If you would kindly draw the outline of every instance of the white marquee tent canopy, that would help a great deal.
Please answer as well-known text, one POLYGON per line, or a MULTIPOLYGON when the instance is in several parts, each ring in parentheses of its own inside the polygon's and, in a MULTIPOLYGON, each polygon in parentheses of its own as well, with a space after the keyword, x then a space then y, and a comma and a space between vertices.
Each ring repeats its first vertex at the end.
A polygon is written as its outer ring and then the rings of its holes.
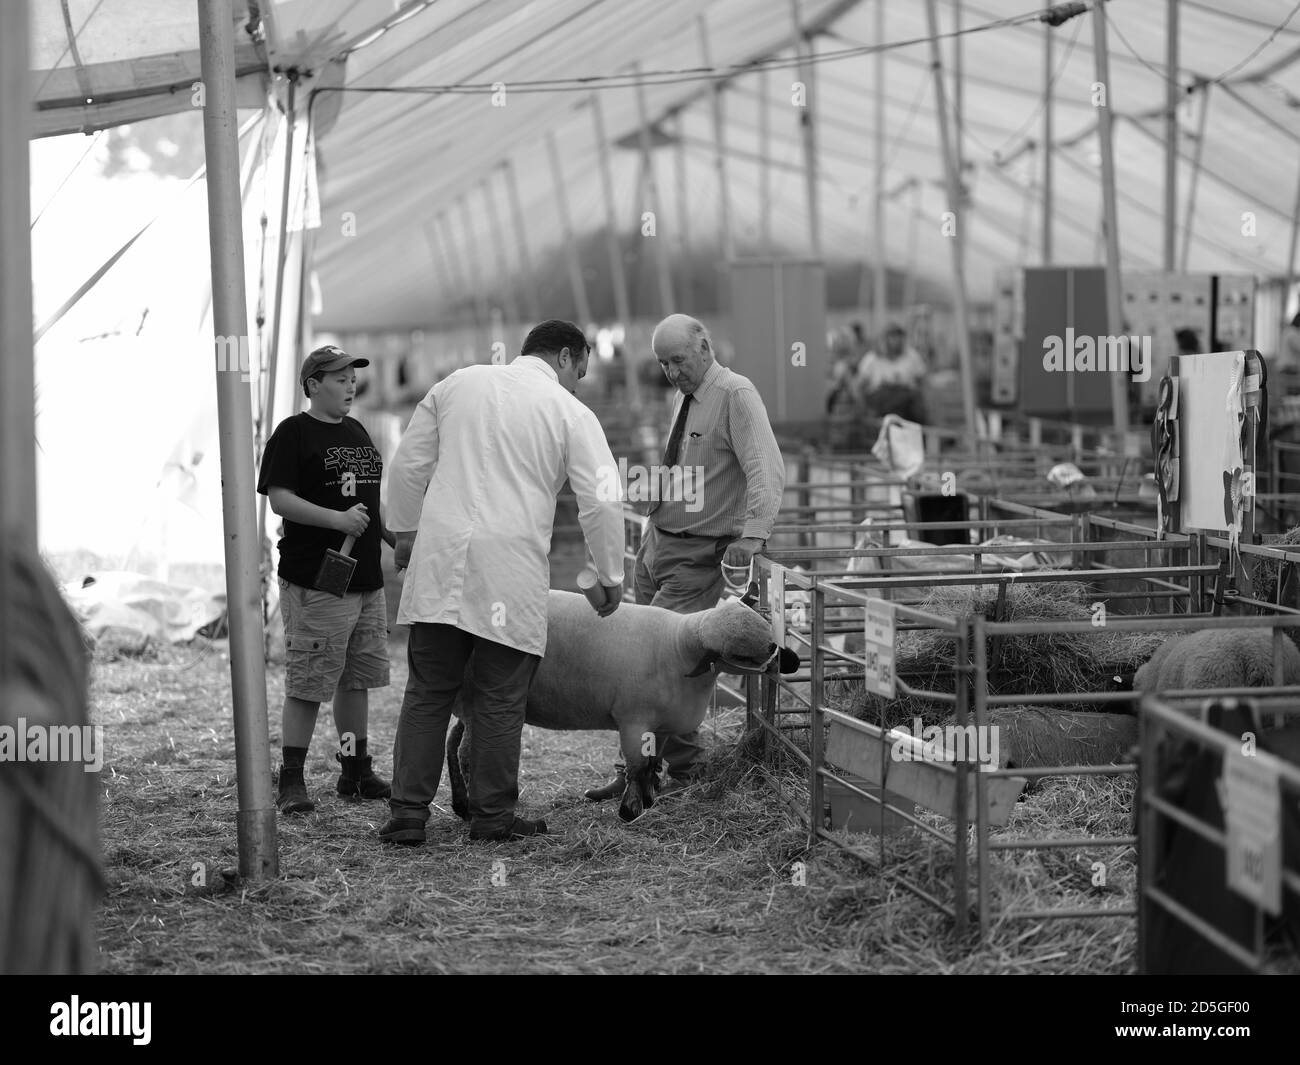
MULTIPOLYGON (((791 0, 238 0, 236 35, 242 104, 262 106, 271 72, 300 71, 299 103, 312 88, 323 223, 313 252, 324 301, 318 327, 357 330, 428 326, 473 289, 500 305, 522 292, 525 246, 542 286, 565 286, 552 267, 565 240, 546 145, 554 134, 576 235, 597 233, 606 219, 599 162, 603 153, 612 161, 618 229, 628 238, 639 233, 648 195, 641 190, 635 67, 644 76, 646 113, 654 128, 660 239, 723 258, 712 87, 720 86, 732 234, 739 254, 761 252, 766 214, 776 246, 798 256, 811 250, 800 121, 812 115, 823 255, 831 261, 871 261, 875 60, 884 54, 886 258, 898 270, 913 256, 920 277, 945 285, 952 275, 941 219, 948 208, 927 43, 926 5, 918 0, 884 0, 884 53, 873 53, 877 0, 798 0, 798 16, 815 56, 806 110, 793 105, 795 17, 791 0), (770 210, 763 209, 763 99, 769 99, 770 210), (518 180, 523 235, 514 228, 506 165, 518 180), (603 111, 605 141, 595 139, 592 98, 603 111)), ((962 147, 969 200, 967 263, 973 296, 987 297, 996 268, 1039 261, 1045 37, 1053 35, 1054 257, 1059 262, 1101 262, 1100 185, 1092 19, 1089 13, 1048 29, 1027 0, 938 0, 941 35, 961 27, 962 147)), ((1193 159, 1200 159, 1187 268, 1285 276, 1300 172, 1300 20, 1294 0, 1179 1, 1177 84, 1181 86, 1178 242, 1182 246, 1193 159)), ((195 7, 175 0, 33 0, 33 76, 37 135, 94 129, 191 107, 198 66, 195 7)), ((1107 7, 1122 260, 1127 270, 1162 267, 1166 4, 1153 0, 1111 0, 1107 7)), ((943 49, 951 104, 955 38, 945 35, 943 49)))

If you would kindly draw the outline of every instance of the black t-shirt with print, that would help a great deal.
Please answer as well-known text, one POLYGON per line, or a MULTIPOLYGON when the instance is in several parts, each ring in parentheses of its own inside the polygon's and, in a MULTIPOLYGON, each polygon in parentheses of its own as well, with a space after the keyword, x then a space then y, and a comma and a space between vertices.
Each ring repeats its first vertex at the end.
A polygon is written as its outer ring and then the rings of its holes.
MULTIPOLYGON (((355 419, 345 416, 340 423, 323 422, 304 411, 280 422, 264 449, 257 491, 266 495, 271 486, 289 488, 306 501, 332 510, 347 511, 360 502, 365 505, 371 521, 350 552, 358 561, 348 588, 350 592, 372 591, 384 587, 380 559, 380 485, 383 460, 364 427, 355 419)), ((311 589, 327 548, 340 549, 346 534, 321 527, 306 525, 283 519, 284 535, 279 542, 279 576, 294 584, 311 589)))

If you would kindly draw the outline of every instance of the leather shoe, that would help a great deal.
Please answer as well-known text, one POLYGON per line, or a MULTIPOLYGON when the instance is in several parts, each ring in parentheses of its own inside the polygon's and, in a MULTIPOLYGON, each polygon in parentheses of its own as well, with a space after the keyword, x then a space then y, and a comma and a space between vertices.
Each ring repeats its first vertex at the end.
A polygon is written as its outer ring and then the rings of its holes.
POLYGON ((543 819, 531 820, 515 817, 512 823, 509 827, 484 833, 472 828, 469 839, 479 841, 501 841, 547 834, 547 827, 543 819))
POLYGON ((385 842, 411 846, 423 844, 426 839, 425 823, 418 818, 404 818, 392 817, 378 832, 379 838, 385 842))
POLYGON ((626 789, 626 777, 624 773, 619 773, 614 779, 604 786, 587 790, 583 793, 587 799, 594 802, 602 802, 622 795, 626 789))

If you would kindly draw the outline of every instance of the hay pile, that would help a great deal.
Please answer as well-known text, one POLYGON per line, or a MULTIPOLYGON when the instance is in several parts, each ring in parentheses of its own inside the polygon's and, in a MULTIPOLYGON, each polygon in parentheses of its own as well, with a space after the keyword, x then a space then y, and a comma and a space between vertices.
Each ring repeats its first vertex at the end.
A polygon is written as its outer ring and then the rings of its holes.
MULTIPOLYGON (((1271 602, 1275 600, 1277 589, 1277 582, 1282 563, 1269 558, 1261 558, 1256 560, 1251 576, 1251 581, 1255 598, 1271 602)), ((1264 546, 1283 548, 1300 544, 1300 525, 1279 536, 1277 540, 1268 543, 1264 546)))
MULTIPOLYGON (((1103 691, 1116 689, 1115 675, 1131 672, 1148 659, 1168 634, 1119 632, 1100 626, 1086 634, 1050 632, 989 640, 989 693, 997 695, 1103 691)), ((945 692, 954 692, 954 640, 946 633, 931 629, 899 631, 896 640, 895 673, 913 687, 945 692)), ((1089 621, 1092 616, 1085 586, 1077 582, 1049 582, 1009 587, 1001 620, 1015 622, 1089 621)), ((865 692, 860 683, 842 688, 834 700, 851 715, 879 723, 882 711, 889 728, 920 715, 926 725, 938 722, 952 713, 952 705, 907 697, 889 701, 865 692)), ((992 620, 996 618, 997 593, 989 588, 937 587, 913 606, 930 613, 950 617, 979 613, 992 620)), ((1060 710, 1093 710, 1087 703, 1061 705, 1060 710)))

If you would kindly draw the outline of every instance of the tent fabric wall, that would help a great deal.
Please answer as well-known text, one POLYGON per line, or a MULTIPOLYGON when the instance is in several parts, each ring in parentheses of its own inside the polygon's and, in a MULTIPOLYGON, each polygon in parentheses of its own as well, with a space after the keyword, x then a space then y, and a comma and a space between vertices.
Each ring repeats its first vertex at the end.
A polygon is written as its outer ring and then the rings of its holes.
MULTIPOLYGON (((598 231, 604 220, 596 153, 611 155, 619 227, 628 241, 638 241, 644 203, 635 148, 636 102, 630 83, 569 82, 558 91, 528 92, 530 79, 625 77, 635 61, 647 75, 648 113, 669 143, 679 122, 685 157, 684 201, 678 201, 672 146, 654 152, 662 199, 658 235, 679 248, 718 249, 718 192, 708 78, 699 73, 703 18, 714 68, 729 75, 723 100, 734 235, 743 252, 760 234, 758 107, 764 84, 771 97, 772 233, 787 254, 808 253, 800 133, 804 110, 793 105, 793 21, 788 0, 492 0, 409 0, 260 0, 261 23, 249 32, 248 4, 235 3, 241 70, 295 69, 311 76, 303 88, 345 82, 346 91, 321 92, 312 103, 323 159, 323 225, 315 256, 324 297, 321 328, 355 330, 428 326, 468 303, 466 261, 474 255, 489 306, 505 305, 482 187, 507 158, 519 176, 528 239, 543 284, 562 241, 543 137, 555 133, 579 238, 598 231), (441 251, 463 265, 457 281, 439 269, 421 227, 440 213, 459 214, 464 199, 473 231, 441 251), (596 145, 586 97, 599 90, 610 144, 596 145), (766 74, 746 65, 764 56, 781 62, 766 74), (492 105, 492 86, 504 88, 503 106, 492 105)), ((961 140, 968 167, 967 265, 977 299, 997 266, 1033 258, 1038 241, 1043 38, 1056 35, 1056 255, 1060 262, 1097 262, 1100 207, 1090 17, 1048 30, 1020 0, 963 0, 965 111, 961 140)), ((1289 0, 1239 0, 1230 7, 1181 0, 1180 85, 1212 81, 1189 270, 1284 274, 1297 171, 1300 33, 1289 0)), ((191 7, 162 0, 70 1, 34 0, 34 76, 41 132, 96 127, 99 107, 121 122, 156 113, 169 89, 197 71, 196 31, 191 7)), ((867 258, 872 199, 870 106, 874 2, 801 0, 798 8, 818 58, 809 91, 815 110, 825 253, 830 262, 867 258)), ((1164 4, 1108 4, 1112 79, 1106 94, 1116 117, 1121 247, 1126 269, 1158 269, 1163 188, 1164 4)), ((919 215, 919 273, 934 284, 948 281, 937 131, 925 49, 924 4, 886 0, 886 71, 886 193, 913 176, 922 180, 919 201, 893 196, 886 203, 888 260, 897 268, 906 258, 910 214, 919 215)), ((1181 194, 1186 194, 1201 91, 1182 107, 1181 194)), ((941 4, 941 34, 952 29, 951 6, 941 4)), ((633 313, 657 314, 645 298, 633 313)))
MULTIPOLYGON (((218 449, 205 186, 200 180, 163 208, 158 220, 87 296, 43 337, 36 350, 39 527, 42 550, 52 556, 87 551, 115 569, 131 569, 167 581, 177 565, 194 574, 205 572, 217 591, 223 559, 221 481, 218 449)), ((270 104, 243 145, 245 254, 249 330, 248 371, 254 397, 254 430, 264 409, 276 263, 285 120, 270 104), (257 324, 259 305, 267 320, 260 331, 257 324)), ((302 229, 289 236, 282 316, 281 370, 275 378, 274 420, 297 411, 296 340, 302 229)), ((313 197, 303 190, 304 167, 296 166, 289 196, 299 224, 313 197)))

